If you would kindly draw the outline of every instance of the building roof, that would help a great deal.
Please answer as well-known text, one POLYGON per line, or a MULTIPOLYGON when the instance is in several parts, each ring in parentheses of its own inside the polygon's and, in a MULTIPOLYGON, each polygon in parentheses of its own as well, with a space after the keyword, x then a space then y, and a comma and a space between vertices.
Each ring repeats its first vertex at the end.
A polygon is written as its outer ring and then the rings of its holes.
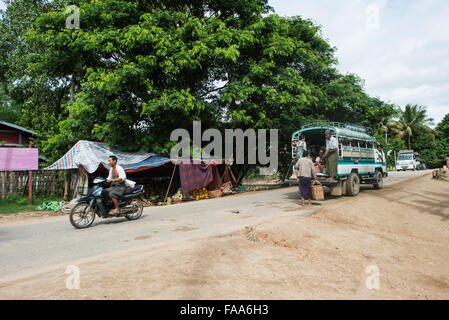
POLYGON ((17 125, 13 124, 0 120, 0 124, 16 129, 22 131, 32 134, 36 134, 37 133, 33 131, 17 125))

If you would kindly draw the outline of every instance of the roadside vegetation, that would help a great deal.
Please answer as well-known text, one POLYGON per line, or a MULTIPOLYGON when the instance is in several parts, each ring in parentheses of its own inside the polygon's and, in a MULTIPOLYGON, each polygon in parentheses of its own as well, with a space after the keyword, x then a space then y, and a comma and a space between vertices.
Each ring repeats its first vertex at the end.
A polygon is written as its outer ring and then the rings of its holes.
POLYGON ((37 208, 38 206, 42 206, 43 203, 49 201, 56 201, 58 202, 62 200, 62 196, 56 195, 48 197, 49 196, 39 196, 33 195, 33 203, 30 207, 28 204, 29 199, 28 195, 26 196, 17 194, 12 196, 8 197, 0 202, 0 214, 4 215, 7 214, 12 214, 22 212, 29 212, 38 211, 37 208))

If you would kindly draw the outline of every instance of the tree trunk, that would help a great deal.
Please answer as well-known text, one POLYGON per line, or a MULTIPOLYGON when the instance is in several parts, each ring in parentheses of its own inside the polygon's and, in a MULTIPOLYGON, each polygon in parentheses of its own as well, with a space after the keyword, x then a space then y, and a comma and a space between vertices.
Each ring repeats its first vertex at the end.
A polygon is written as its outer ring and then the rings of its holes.
POLYGON ((64 196, 63 196, 65 201, 68 201, 69 187, 69 177, 67 171, 65 171, 64 174, 64 196))
POLYGON ((5 199, 6 197, 7 192, 6 189, 6 183, 7 175, 6 171, 2 171, 4 172, 1 172, 1 183, 2 199, 5 199))

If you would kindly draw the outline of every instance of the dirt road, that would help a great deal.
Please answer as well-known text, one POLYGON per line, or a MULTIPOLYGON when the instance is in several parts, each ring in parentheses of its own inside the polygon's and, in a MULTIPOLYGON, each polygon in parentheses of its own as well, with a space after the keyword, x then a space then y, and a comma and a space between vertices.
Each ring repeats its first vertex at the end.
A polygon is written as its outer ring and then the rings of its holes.
MULTIPOLYGON (((50 231, 58 228, 60 221, 19 225, 0 228, 2 268, 7 274, 0 282, 0 299, 29 299, 236 299, 350 299, 354 298, 369 299, 449 299, 449 201, 448 196, 449 182, 431 180, 429 174, 417 173, 400 182, 403 175, 392 176, 389 184, 382 190, 366 190, 357 197, 334 199, 305 210, 297 206, 296 189, 285 189, 183 205, 178 217, 173 218, 165 208, 142 220, 152 219, 152 232, 147 221, 145 233, 137 223, 103 223, 76 235, 80 239, 70 245, 64 244, 66 255, 61 257, 61 266, 24 277, 26 269, 8 273, 11 268, 29 260, 21 251, 11 252, 13 247, 25 248, 24 242, 33 248, 33 242, 22 239, 9 240, 13 231, 38 228, 50 231), (80 269, 80 290, 66 289, 66 267, 70 262, 80 269), (76 252, 91 250, 97 234, 100 238, 97 242, 105 245, 109 242, 116 249, 101 257, 95 249, 92 255, 81 255, 82 259, 77 258, 76 252), (130 239, 130 230, 124 237, 121 232, 130 229, 139 229, 130 239), (232 214, 228 208, 240 208, 240 214, 232 214), (117 232, 114 236, 104 230, 113 228, 117 232), (157 214, 166 214, 165 221, 157 214)), ((54 248, 43 246, 45 241, 35 236, 36 247, 26 252, 30 255, 60 250, 60 244, 54 243, 54 248)), ((72 229, 67 228, 54 236, 61 241, 74 236, 72 229)), ((54 255, 49 254, 47 264, 37 261, 29 264, 35 269, 53 264, 54 255)), ((40 237, 51 235, 45 232, 40 237)))

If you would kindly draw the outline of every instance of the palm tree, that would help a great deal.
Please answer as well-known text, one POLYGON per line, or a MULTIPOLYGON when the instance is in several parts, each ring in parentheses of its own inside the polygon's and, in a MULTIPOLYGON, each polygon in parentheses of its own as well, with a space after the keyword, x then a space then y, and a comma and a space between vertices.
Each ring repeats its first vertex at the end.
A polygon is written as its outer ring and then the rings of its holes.
POLYGON ((393 115, 387 114, 389 115, 385 115, 378 120, 377 126, 377 130, 385 134, 385 140, 387 144, 388 142, 388 136, 393 130, 392 126, 395 121, 390 120, 399 114, 400 110, 398 107, 396 110, 395 108, 393 115))
POLYGON ((403 139, 408 138, 408 144, 410 150, 411 148, 411 137, 420 132, 424 132, 431 133, 435 132, 428 126, 433 125, 433 119, 427 117, 427 112, 426 107, 417 105, 413 105, 407 104, 404 111, 401 110, 397 121, 393 121, 389 122, 389 126, 392 128, 392 132, 398 137, 403 139))

